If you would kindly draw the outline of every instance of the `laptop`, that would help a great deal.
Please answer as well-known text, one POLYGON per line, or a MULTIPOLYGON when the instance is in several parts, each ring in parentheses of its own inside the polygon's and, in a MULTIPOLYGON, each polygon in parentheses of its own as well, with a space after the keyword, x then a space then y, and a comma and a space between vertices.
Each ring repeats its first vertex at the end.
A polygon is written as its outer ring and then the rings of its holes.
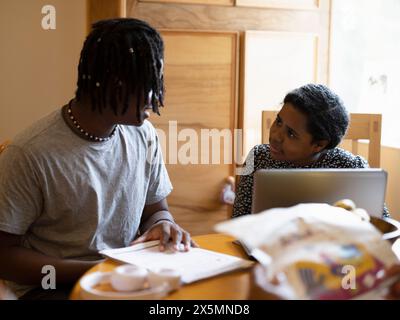
MULTIPOLYGON (((381 169, 262 169, 255 172, 254 177, 252 209, 252 213, 258 213, 268 209, 280 207, 288 207, 302 203, 323 203, 334 204, 337 200, 348 199, 353 200, 357 207, 365 209, 371 216, 382 217, 387 181, 387 172, 381 169)), ((256 260, 254 253, 241 241, 237 240, 233 243, 240 245, 249 257, 256 260)))
POLYGON ((385 198, 387 179, 387 172, 381 169, 267 169, 263 169, 255 172, 254 177, 252 213, 258 213, 267 209, 279 207, 289 207, 301 203, 327 203, 333 205, 337 200, 348 199, 353 200, 357 207, 365 209, 370 216, 381 217, 382 215, 385 198))

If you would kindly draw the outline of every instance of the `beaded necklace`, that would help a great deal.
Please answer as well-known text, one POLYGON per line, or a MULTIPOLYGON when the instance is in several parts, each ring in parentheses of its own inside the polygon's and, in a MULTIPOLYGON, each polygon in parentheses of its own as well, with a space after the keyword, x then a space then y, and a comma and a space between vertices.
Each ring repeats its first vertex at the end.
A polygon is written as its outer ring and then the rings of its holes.
POLYGON ((93 141, 102 142, 104 142, 110 140, 115 134, 117 126, 115 126, 113 130, 109 136, 104 138, 96 136, 96 135, 90 133, 83 129, 74 116, 73 117, 71 106, 71 102, 70 100, 67 110, 68 116, 71 120, 73 124, 80 132, 84 137, 93 141))

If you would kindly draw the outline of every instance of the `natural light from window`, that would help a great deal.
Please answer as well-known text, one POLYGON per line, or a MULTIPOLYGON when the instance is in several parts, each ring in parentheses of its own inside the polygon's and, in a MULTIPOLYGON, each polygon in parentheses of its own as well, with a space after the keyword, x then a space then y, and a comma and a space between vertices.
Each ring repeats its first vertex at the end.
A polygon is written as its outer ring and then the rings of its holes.
POLYGON ((367 113, 382 113, 382 145, 400 148, 400 4, 400 0, 332 0, 332 7, 331 45, 330 66, 330 87, 341 96, 350 112, 367 113))

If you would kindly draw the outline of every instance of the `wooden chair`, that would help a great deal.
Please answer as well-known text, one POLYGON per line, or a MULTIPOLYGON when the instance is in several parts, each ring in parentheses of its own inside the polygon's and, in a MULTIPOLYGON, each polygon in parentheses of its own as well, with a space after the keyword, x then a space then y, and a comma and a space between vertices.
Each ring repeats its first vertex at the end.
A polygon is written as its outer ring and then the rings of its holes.
MULTIPOLYGON (((368 153, 368 161, 371 168, 380 168, 381 138, 381 127, 382 119, 381 114, 366 114, 352 113, 350 116, 350 123, 349 128, 343 140, 351 140, 351 148, 346 148, 354 154, 358 154, 358 140, 369 140, 368 153)), ((262 111, 262 143, 268 143, 269 139, 269 131, 277 115, 278 111, 262 111)))

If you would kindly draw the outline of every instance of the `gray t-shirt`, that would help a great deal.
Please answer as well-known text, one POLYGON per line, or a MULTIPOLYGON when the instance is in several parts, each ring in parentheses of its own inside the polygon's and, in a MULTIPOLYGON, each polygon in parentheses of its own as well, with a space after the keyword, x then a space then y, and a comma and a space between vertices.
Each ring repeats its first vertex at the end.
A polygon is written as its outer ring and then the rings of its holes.
POLYGON ((141 127, 129 126, 118 126, 115 135, 107 142, 93 142, 82 139, 69 128, 62 117, 61 110, 57 110, 39 121, 19 135, 15 139, 0 156, 0 230, 6 232, 23 236, 23 246, 53 257, 86 260, 98 259, 98 250, 127 246, 137 235, 144 206, 158 202, 171 193, 172 187, 163 161, 156 131, 149 121, 145 121, 141 127))

